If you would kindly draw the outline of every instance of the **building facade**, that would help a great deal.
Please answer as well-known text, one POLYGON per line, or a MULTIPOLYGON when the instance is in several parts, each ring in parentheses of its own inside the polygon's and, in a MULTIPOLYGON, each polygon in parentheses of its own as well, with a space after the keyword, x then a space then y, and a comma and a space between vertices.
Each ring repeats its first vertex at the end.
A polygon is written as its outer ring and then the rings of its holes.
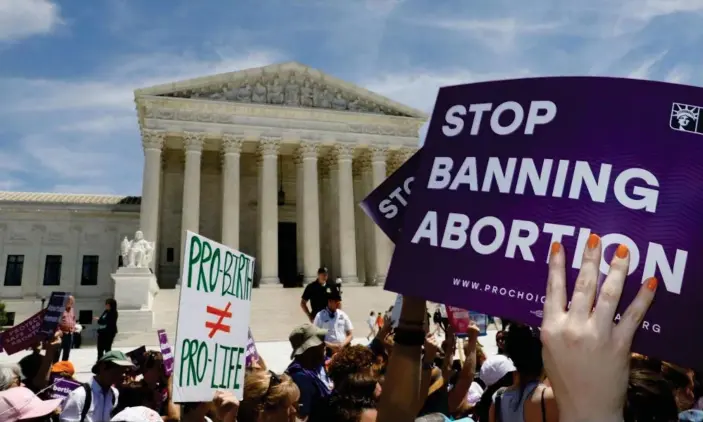
POLYGON ((392 251, 392 243, 358 207, 358 202, 417 150, 417 132, 428 116, 418 111, 295 62, 291 62, 135 90, 135 99, 145 158, 141 198, 98 195, 0 193, 0 277, 4 277, 0 296, 19 322, 41 306, 41 299, 54 290, 69 290, 90 307, 101 309, 103 300, 114 292, 110 275, 119 266, 119 241, 140 228, 148 240, 157 242, 153 270, 162 288, 173 288, 179 280, 185 234, 188 229, 257 257, 256 278, 260 286, 294 285, 301 275, 307 281, 314 279, 318 268, 323 265, 347 284, 371 284, 384 282, 392 251))

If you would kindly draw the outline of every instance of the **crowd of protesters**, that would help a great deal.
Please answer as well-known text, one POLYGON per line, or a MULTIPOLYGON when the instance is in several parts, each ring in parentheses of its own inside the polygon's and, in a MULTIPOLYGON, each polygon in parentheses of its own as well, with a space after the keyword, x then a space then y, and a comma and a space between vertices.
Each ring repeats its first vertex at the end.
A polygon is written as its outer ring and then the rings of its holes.
POLYGON ((289 367, 280 375, 268 369, 263 355, 253 360, 247 369, 242 400, 237 400, 230 391, 218 391, 208 403, 175 403, 161 352, 146 351, 137 364, 122 352, 109 350, 116 333, 117 303, 109 300, 100 322, 105 327, 91 381, 74 390, 65 400, 48 398, 47 390, 58 379, 73 379, 75 373, 64 338, 71 331, 70 321, 63 321, 54 338, 38 346, 16 365, 0 365, 0 422, 23 421, 99 422, 108 421, 347 422, 429 422, 433 421, 494 422, 617 422, 703 421, 701 379, 697 371, 630 352, 631 340, 654 296, 658 280, 648 279, 617 325, 612 323, 629 264, 628 249, 621 245, 616 252, 598 298, 596 292, 601 245, 599 237, 591 235, 571 302, 567 310, 565 266, 566 254, 559 243, 552 246, 543 323, 539 329, 512 322, 503 324, 496 336, 497 354, 486 357, 478 340, 478 327, 471 325, 460 341, 451 327, 429 314, 425 300, 405 297, 398 321, 392 321, 390 311, 376 324, 377 313, 370 313, 368 344, 351 345, 353 326, 342 308, 342 286, 327 280, 326 269, 320 268, 318 279, 306 287, 300 304, 309 322, 293 328, 288 339, 292 350, 289 367), (434 336, 438 324, 445 335, 434 336))

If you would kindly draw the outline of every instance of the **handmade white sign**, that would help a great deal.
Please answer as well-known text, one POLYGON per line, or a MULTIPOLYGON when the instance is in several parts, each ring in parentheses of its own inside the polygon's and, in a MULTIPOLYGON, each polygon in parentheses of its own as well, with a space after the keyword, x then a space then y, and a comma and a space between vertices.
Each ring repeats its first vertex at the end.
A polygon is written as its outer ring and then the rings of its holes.
POLYGON ((216 390, 231 390, 240 401, 243 397, 244 377, 254 271, 254 258, 194 233, 188 231, 185 247, 175 347, 175 361, 173 377, 174 403, 211 401, 216 390))

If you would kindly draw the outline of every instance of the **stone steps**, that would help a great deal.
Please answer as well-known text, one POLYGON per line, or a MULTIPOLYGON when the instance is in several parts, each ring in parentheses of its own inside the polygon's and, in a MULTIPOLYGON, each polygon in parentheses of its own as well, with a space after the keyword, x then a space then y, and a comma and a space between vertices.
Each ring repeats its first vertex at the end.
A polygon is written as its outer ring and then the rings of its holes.
POLYGON ((116 347, 140 345, 158 345, 158 341, 156 331, 159 329, 165 329, 169 338, 172 342, 175 339, 179 301, 180 288, 174 289, 161 289, 154 299, 153 308, 155 316, 155 329, 150 332, 145 332, 138 330, 136 326, 134 331, 129 331, 129 327, 120 327, 120 332, 115 341, 116 347))

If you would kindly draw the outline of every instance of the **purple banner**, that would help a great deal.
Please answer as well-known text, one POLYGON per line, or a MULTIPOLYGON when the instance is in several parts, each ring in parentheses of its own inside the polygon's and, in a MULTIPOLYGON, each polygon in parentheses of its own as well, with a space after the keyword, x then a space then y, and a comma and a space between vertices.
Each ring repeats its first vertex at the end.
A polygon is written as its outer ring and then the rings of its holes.
POLYGON ((169 343, 166 331, 160 328, 157 332, 160 348, 163 358, 163 362, 165 371, 165 375, 168 377, 172 374, 174 365, 174 358, 171 347, 169 343))
POLYGON ((45 310, 41 310, 21 323, 10 328, 3 332, 0 340, 2 341, 2 349, 9 355, 13 354, 26 349, 30 347, 39 340, 39 331, 41 327, 45 312, 45 310))
POLYGON ((51 381, 51 386, 48 391, 48 394, 51 399, 65 399, 72 391, 81 386, 79 382, 58 377, 54 377, 51 381))
POLYGON ((259 355, 251 331, 251 329, 249 329, 247 342, 245 360, 246 358, 246 364, 245 362, 246 367, 251 367, 252 363, 252 359, 259 360, 259 355))
POLYGON ((441 88, 412 188, 414 197, 408 206, 385 287, 389 290, 492 315, 498 315, 537 326, 541 323, 550 243, 562 242, 569 257, 569 296, 580 266, 581 254, 591 232, 601 236, 605 257, 600 266, 604 274, 617 245, 623 242, 630 249, 631 265, 617 319, 637 293, 642 281, 655 275, 660 281, 656 299, 634 340, 633 351, 703 370, 696 347, 671 347, 698 330, 703 314, 703 292, 697 283, 703 275, 703 260, 689 259, 703 253, 703 212, 703 166, 700 158, 703 154, 703 88, 654 82, 611 78, 562 77, 513 80, 441 88))

